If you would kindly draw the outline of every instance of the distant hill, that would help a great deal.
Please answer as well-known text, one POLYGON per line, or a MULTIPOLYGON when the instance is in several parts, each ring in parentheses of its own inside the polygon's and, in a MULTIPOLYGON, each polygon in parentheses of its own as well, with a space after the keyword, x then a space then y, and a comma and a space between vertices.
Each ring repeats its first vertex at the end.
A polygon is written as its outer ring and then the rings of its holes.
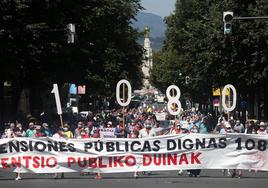
POLYGON ((134 21, 133 24, 134 27, 139 29, 139 31, 143 31, 146 25, 150 27, 150 37, 154 38, 159 37, 164 37, 166 28, 166 25, 163 20, 162 17, 159 16, 151 13, 139 12, 136 17, 136 20, 138 21, 134 21))
MULTIPOLYGON (((150 37, 153 49, 157 49, 156 50, 161 48, 164 40, 166 28, 166 24, 164 22, 162 17, 151 13, 139 12, 136 17, 136 21, 133 21, 132 27, 137 28, 141 32, 143 32, 146 25, 147 26, 150 28, 150 37)), ((139 43, 143 45, 143 39, 141 39, 140 38, 139 43)))

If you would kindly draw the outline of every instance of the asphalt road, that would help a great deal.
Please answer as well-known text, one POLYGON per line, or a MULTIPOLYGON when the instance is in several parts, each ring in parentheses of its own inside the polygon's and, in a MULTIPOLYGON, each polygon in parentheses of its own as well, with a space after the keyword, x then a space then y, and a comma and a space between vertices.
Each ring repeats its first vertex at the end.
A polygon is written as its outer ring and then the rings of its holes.
POLYGON ((0 170, 0 188, 11 188, 15 187, 26 188, 32 188, 34 187, 43 188, 47 187, 52 188, 83 188, 87 187, 100 188, 106 187, 113 188, 132 188, 136 187, 141 188, 145 187, 148 188, 176 188, 180 187, 185 188, 228 188, 232 187, 239 188, 268 188, 268 172, 260 172, 256 173, 252 172, 244 171, 241 179, 228 177, 222 175, 221 170, 203 170, 201 173, 201 177, 188 177, 186 173, 181 176, 177 175, 175 171, 165 172, 155 172, 151 175, 140 175, 139 179, 134 179, 132 174, 128 173, 114 174, 104 174, 103 179, 99 180, 94 179, 94 175, 85 176, 81 176, 77 173, 66 174, 64 179, 55 180, 51 174, 23 174, 23 179, 18 181, 14 181, 15 175, 14 173, 7 173, 0 170))

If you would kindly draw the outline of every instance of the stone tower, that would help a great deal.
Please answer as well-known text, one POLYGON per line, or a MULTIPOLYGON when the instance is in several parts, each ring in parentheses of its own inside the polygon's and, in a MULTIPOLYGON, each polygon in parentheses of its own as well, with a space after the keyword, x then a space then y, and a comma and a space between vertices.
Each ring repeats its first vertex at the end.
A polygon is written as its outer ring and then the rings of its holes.
POLYGON ((145 48, 144 57, 144 61, 142 66, 142 70, 144 75, 144 80, 143 82, 144 86, 143 90, 148 90, 152 89, 152 87, 149 82, 150 72, 152 68, 153 64, 152 56, 152 52, 151 43, 149 37, 150 32, 150 28, 146 26, 144 32, 144 50, 145 48))

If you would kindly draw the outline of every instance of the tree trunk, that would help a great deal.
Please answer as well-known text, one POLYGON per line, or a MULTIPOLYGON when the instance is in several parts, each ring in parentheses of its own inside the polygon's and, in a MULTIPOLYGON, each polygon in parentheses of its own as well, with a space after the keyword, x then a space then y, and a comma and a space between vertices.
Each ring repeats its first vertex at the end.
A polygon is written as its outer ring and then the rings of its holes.
POLYGON ((268 120, 268 86, 267 82, 265 82, 263 87, 264 91, 264 118, 267 122, 268 120))
MULTIPOLYGON (((0 77, 0 125, 4 125, 4 83, 2 79, 0 77)), ((2 132, 4 127, 5 126, 0 126, 0 132, 2 132)))

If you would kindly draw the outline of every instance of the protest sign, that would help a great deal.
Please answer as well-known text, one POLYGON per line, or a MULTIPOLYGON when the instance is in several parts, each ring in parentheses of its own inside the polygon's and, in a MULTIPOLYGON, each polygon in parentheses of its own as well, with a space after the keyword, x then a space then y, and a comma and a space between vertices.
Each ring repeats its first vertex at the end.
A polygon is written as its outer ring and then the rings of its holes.
POLYGON ((87 139, 79 140, 75 139, 71 140, 48 138, 35 139, 27 138, 0 139, 0 167, 7 171, 12 171, 26 173, 44 173, 67 172, 93 172, 108 173, 123 172, 146 171, 179 170, 177 169, 244 169, 268 171, 268 154, 267 145, 268 137, 264 135, 256 135, 234 134, 225 135, 205 134, 184 134, 180 135, 170 135, 139 139, 120 139, 116 138, 102 139, 87 139))
POLYGON ((166 113, 162 112, 163 113, 157 113, 155 114, 157 122, 158 121, 162 121, 166 120, 166 113))
POLYGON ((115 133, 114 135, 115 131, 115 128, 100 128, 100 137, 103 138, 115 138, 115 133))

